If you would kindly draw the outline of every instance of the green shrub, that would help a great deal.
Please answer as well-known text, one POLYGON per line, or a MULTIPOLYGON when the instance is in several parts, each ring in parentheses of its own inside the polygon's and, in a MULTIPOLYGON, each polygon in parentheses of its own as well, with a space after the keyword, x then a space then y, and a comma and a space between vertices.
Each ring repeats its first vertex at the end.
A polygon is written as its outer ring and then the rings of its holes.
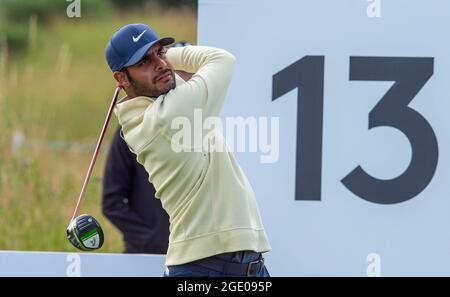
POLYGON ((27 43, 28 33, 28 22, 23 22, 21 23, 9 23, 0 25, 0 37, 5 37, 8 44, 8 48, 11 50, 15 50, 25 48, 27 43))
MULTIPOLYGON (((66 16, 66 12, 67 8, 72 2, 60 0, 3 0, 0 4, 0 9, 2 12, 3 17, 12 22, 16 22, 27 21, 31 15, 37 15, 39 22, 44 22, 48 21, 55 16, 66 16)), ((82 17, 89 16, 93 16, 97 17, 102 16, 111 11, 111 3, 107 0, 80 0, 82 17)))
MULTIPOLYGON (((67 13, 67 8, 72 2, 61 0, 0 0, 0 38, 6 36, 8 46, 11 51, 21 50, 26 48, 27 43, 30 17, 35 16, 38 24, 45 24, 56 18, 68 18, 67 13)), ((108 14, 112 11, 113 7, 110 0, 80 0, 82 19, 102 17, 108 14)))

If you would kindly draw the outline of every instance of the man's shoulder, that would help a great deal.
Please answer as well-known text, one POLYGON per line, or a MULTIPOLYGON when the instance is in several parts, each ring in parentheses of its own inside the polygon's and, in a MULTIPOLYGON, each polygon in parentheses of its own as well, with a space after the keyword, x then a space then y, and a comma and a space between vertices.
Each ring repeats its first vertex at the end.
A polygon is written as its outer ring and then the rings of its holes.
POLYGON ((155 100, 150 101, 151 98, 147 97, 140 97, 134 102, 127 104, 128 105, 119 115, 119 123, 121 124, 124 138, 130 149, 133 153, 137 154, 144 148, 157 136, 165 129, 160 114, 162 112, 161 108, 164 98, 161 96, 155 100))
POLYGON ((116 115, 118 119, 120 125, 123 126, 132 120, 141 115, 156 101, 155 98, 148 97, 142 96, 133 98, 125 100, 127 101, 120 102, 116 105, 115 110, 116 115))

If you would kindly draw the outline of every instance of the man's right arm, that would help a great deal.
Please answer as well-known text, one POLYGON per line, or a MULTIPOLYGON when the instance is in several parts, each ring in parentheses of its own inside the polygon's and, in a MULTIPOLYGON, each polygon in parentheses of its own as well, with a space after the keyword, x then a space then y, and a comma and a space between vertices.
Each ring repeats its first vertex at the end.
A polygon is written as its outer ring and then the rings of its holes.
POLYGON ((203 46, 188 46, 180 48, 170 48, 167 53, 169 62, 171 63, 175 70, 180 70, 194 74, 191 79, 176 88, 166 95, 164 99, 164 104, 162 118, 169 120, 177 116, 189 116, 196 107, 202 110, 204 116, 218 116, 222 107, 232 76, 234 69, 235 59, 233 55, 224 50, 216 48, 203 46))

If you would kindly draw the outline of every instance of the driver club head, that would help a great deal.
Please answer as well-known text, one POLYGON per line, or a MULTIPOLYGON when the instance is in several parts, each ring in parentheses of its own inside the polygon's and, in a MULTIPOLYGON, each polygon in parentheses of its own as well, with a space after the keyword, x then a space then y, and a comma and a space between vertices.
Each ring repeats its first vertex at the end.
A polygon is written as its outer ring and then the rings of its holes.
POLYGON ((104 241, 104 235, 101 227, 99 223, 95 218, 91 216, 86 214, 82 214, 72 220, 66 230, 67 237, 74 247, 81 250, 85 251, 89 251, 99 249, 102 245, 104 241))

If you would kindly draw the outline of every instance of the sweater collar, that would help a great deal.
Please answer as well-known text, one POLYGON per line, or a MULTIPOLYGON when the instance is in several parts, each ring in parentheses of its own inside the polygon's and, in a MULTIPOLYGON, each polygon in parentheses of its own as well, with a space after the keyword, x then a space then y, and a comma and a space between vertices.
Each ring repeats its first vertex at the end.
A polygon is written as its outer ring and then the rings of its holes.
MULTIPOLYGON (((151 105, 157 100, 163 100, 165 94, 158 97, 152 97, 140 96, 130 99, 122 101, 128 97, 125 97, 119 100, 114 109, 114 111, 118 119, 120 125, 122 126, 134 118, 140 115, 151 105)), ((186 82, 182 78, 175 74, 176 84, 178 86, 186 82)))

